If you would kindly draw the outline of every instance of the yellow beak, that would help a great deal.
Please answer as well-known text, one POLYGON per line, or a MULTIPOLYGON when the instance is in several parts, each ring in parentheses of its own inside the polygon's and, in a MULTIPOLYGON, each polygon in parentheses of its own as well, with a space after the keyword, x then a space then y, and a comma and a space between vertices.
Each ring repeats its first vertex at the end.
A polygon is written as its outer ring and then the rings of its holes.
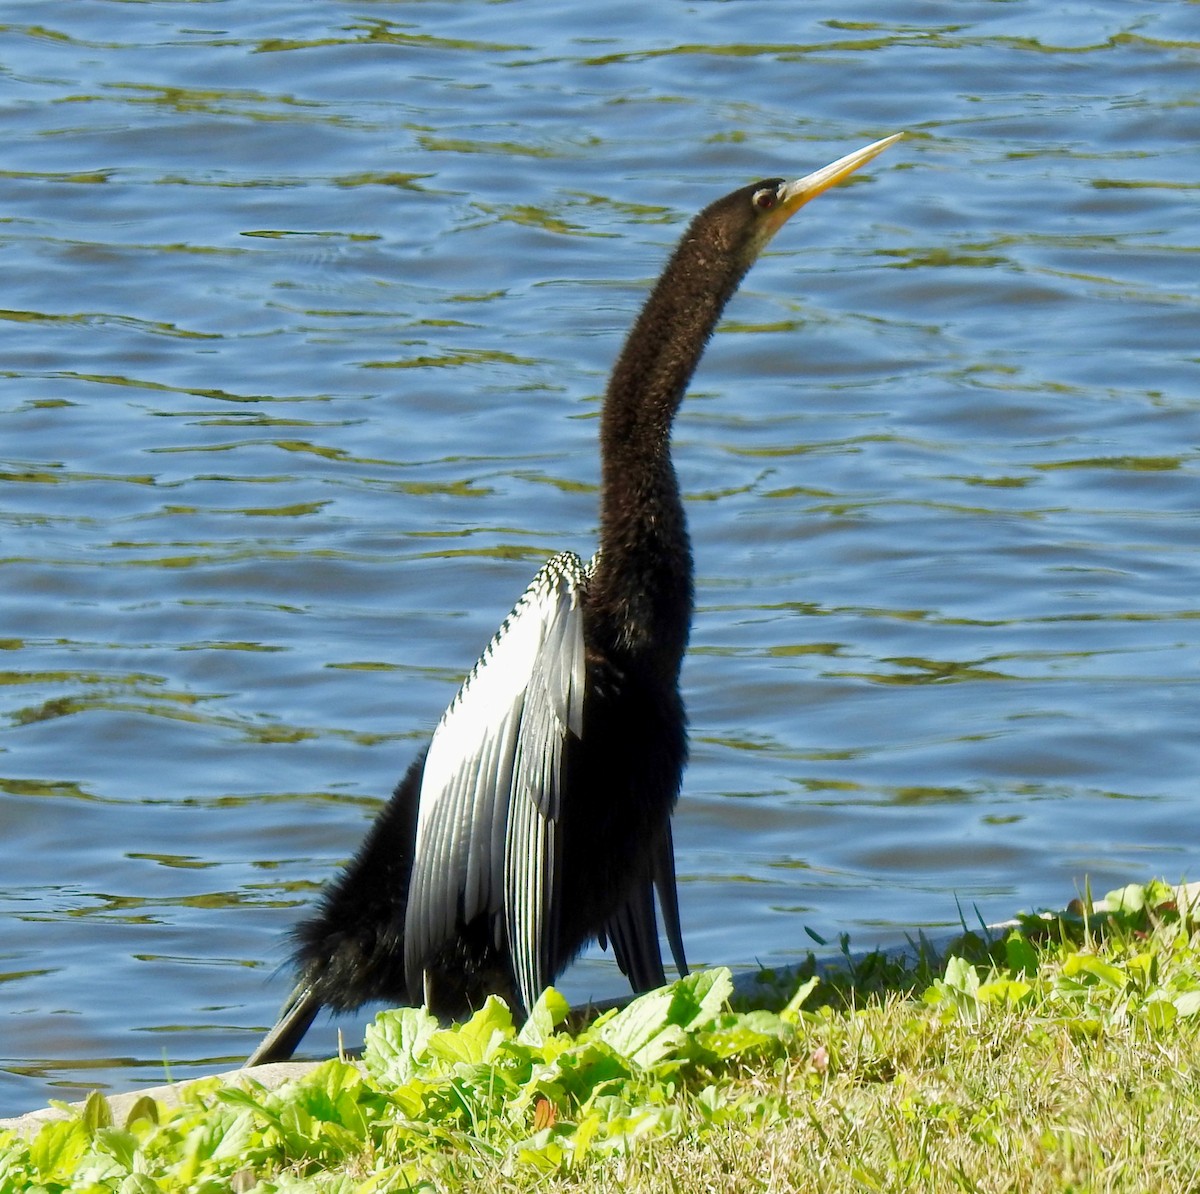
POLYGON ((780 195, 780 202, 770 214, 767 221, 772 233, 806 203, 841 181, 903 137, 904 133, 897 133, 868 145, 844 156, 824 167, 785 186, 780 195))

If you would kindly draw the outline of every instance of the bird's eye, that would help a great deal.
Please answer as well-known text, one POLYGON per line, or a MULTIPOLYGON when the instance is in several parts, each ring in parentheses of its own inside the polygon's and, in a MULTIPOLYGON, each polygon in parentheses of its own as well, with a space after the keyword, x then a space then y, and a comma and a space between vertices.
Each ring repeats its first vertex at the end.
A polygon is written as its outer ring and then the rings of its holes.
POLYGON ((776 192, 772 189, 765 188, 756 192, 753 197, 753 203, 760 211, 769 211, 776 205, 778 197, 776 192))

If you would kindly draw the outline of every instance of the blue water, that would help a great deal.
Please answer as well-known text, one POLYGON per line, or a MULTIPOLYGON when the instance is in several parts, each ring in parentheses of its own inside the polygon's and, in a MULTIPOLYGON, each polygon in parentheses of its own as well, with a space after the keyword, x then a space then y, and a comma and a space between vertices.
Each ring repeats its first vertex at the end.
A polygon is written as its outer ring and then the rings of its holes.
MULTIPOLYGON (((694 747, 676 830, 685 936, 695 964, 791 960, 814 944, 805 929, 864 948, 980 915, 990 920, 1148 876, 1196 877, 1200 627, 1198 326, 1200 45, 1195 6, 1160 2, 1058 3, 859 4, 838 20, 764 0, 572 7, 542 3, 43 3, 3 5, 0 305, 0 1114, 64 1097, 211 1072, 243 1058, 287 991, 285 934, 348 855, 497 624, 548 552, 594 547, 597 398, 627 325, 683 223, 709 199, 757 177, 799 174, 900 128, 909 138, 796 218, 747 280, 699 373, 675 435, 698 566, 698 608, 685 680, 694 747)), ((624 989, 609 955, 591 951, 562 984, 575 999, 624 989)), ((336 1023, 309 1035, 314 1055, 334 1047, 336 1023)))

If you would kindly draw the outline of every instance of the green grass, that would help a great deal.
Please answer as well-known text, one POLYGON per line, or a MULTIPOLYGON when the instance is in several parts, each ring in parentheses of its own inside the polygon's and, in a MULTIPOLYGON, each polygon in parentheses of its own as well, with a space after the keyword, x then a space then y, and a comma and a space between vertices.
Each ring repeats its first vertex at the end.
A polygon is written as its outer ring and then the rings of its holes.
POLYGON ((879 958, 808 983, 774 1010, 730 1010, 728 971, 705 972, 650 994, 574 1033, 562 1030, 566 1003, 549 991, 519 1032, 503 1004, 493 999, 468 1023, 446 1029, 415 1008, 384 1013, 368 1031, 364 1072, 338 1058, 272 1093, 246 1078, 240 1088, 205 1080, 188 1085, 183 1103, 169 1111, 144 1098, 117 1124, 104 1099, 94 1094, 83 1113, 43 1126, 31 1141, 0 1133, 0 1191, 353 1191, 474 1189, 491 1191, 776 1190, 1184 1191, 1200 1189, 1200 923, 1171 888, 1158 883, 1112 893, 1092 909, 1030 918, 994 941, 968 933, 948 962, 904 964, 879 958))

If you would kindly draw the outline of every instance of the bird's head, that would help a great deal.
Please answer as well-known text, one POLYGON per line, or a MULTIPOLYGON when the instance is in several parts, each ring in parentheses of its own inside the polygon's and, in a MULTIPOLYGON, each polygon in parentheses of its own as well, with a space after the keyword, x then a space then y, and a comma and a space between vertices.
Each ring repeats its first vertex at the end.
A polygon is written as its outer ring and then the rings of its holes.
POLYGON ((766 245, 787 220, 806 203, 847 177, 900 139, 904 133, 898 133, 861 148, 808 175, 793 181, 780 178, 766 179, 741 188, 710 205, 698 219, 715 232, 724 250, 737 257, 746 268, 759 256, 766 245))

